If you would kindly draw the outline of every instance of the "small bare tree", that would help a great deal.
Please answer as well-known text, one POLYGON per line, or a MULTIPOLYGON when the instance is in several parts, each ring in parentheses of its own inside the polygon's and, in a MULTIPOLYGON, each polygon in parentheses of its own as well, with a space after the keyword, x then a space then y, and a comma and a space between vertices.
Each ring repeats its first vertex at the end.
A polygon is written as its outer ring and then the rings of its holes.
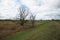
POLYGON ((27 17, 29 13, 29 9, 20 8, 19 10, 20 20, 22 27, 24 25, 26 17, 27 17))
POLYGON ((33 15, 31 12, 30 19, 32 23, 32 27, 34 27, 35 21, 35 19, 36 15, 33 15))

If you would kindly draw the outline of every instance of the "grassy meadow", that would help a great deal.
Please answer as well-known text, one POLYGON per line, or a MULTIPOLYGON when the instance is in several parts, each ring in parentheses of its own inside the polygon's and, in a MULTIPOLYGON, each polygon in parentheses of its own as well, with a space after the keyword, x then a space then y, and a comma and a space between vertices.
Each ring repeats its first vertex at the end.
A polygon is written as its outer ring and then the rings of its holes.
POLYGON ((30 23, 28 20, 28 22, 23 25, 25 26, 21 26, 19 23, 19 21, 0 21, 0 40, 60 40, 60 21, 35 21, 35 27, 32 27, 31 21, 30 23))

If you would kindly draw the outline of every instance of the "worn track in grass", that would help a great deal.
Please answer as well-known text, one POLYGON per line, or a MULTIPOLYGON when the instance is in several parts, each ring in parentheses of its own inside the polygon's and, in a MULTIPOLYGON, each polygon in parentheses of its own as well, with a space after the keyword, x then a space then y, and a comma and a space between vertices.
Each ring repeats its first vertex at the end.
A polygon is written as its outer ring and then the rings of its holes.
POLYGON ((6 40, 60 40, 60 30, 59 26, 60 28, 60 23, 59 23, 55 21, 37 21, 42 24, 38 26, 38 27, 27 30, 22 32, 16 33, 16 35, 10 37, 5 39, 6 40))

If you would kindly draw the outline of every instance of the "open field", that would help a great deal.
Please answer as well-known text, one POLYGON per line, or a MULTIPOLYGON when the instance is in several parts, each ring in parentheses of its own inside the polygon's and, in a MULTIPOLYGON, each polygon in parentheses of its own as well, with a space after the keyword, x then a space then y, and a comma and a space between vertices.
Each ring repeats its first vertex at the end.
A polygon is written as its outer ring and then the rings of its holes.
MULTIPOLYGON (((3 21, 5 20, 2 21, 1 19, 0 24, 0 40, 6 37, 8 37, 14 35, 18 32, 20 32, 28 29, 33 28, 31 23, 29 22, 30 23, 25 23, 25 25, 23 26, 20 25, 20 21, 14 20, 15 21, 8 20, 10 21, 7 20, 3 21)), ((38 24, 34 23, 36 24, 35 27, 41 24, 38 24)))
POLYGON ((0 32, 1 36, 0 34, 0 39, 3 38, 5 39, 2 40, 60 40, 60 21, 37 21, 36 20, 35 25, 34 29, 31 25, 31 23, 28 24, 27 22, 23 27, 21 25, 14 21, 0 21, 0 32), (4 38, 5 36, 6 38, 4 38), (17 33, 16 34, 16 32, 17 32, 17 33), (6 36, 7 36, 8 37, 6 37, 6 36))

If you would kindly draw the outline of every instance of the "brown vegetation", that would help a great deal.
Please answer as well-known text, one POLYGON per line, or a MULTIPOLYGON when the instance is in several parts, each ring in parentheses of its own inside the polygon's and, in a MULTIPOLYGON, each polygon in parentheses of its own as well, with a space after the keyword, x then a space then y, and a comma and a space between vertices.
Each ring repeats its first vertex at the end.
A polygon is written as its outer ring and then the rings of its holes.
MULTIPOLYGON (((24 24, 26 25, 22 26, 19 24, 15 22, 11 21, 0 21, 0 39, 4 38, 5 37, 13 35, 17 32, 18 32, 29 29, 29 28, 33 28, 31 23, 26 23, 24 24)), ((36 26, 40 25, 36 23, 35 26, 36 26)))

